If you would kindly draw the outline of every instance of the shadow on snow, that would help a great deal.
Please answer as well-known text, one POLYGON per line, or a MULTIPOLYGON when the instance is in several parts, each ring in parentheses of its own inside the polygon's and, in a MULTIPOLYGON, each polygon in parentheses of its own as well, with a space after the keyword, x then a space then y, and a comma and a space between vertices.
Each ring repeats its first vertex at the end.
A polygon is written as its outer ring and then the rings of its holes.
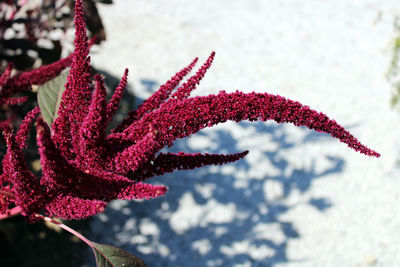
MULTIPOLYGON (((246 158, 233 163, 222 166, 205 167, 193 170, 180 171, 153 178, 147 181, 168 185, 169 191, 164 198, 146 201, 113 201, 102 215, 92 222, 93 233, 91 239, 97 242, 115 245, 127 250, 143 259, 150 266, 231 266, 236 263, 245 266, 272 266, 277 263, 290 262, 286 250, 289 241, 299 237, 295 224, 280 217, 295 207, 299 201, 287 201, 294 194, 300 195, 302 204, 309 205, 322 212, 332 206, 328 198, 305 196, 312 185, 313 181, 342 171, 345 163, 343 159, 329 155, 322 155, 328 163, 323 169, 315 167, 316 158, 308 159, 312 162, 301 167, 295 166, 281 153, 310 142, 315 146, 329 139, 324 135, 303 128, 299 130, 303 137, 295 141, 286 130, 286 126, 269 122, 242 122, 234 126, 242 132, 249 132, 245 137, 235 137, 227 127, 201 131, 195 135, 205 142, 200 149, 190 138, 179 140, 168 151, 172 152, 235 153, 248 149, 250 153, 246 158), (252 145, 259 151, 255 159, 247 160, 252 154, 252 145), (254 143, 253 139, 267 137, 264 143, 254 143), (274 144, 274 147, 257 147, 266 142, 274 144), (252 142, 249 146, 241 140, 252 142), (261 170, 262 175, 257 175, 257 170, 261 170), (276 192, 269 187, 275 187, 276 192)), ((143 85, 155 92, 157 83, 150 80, 142 80, 143 85)))

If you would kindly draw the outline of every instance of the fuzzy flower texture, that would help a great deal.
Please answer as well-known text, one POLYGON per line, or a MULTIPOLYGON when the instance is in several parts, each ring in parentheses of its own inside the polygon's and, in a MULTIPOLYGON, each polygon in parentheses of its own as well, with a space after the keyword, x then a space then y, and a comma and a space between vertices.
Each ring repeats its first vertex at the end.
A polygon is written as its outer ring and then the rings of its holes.
POLYGON ((116 199, 149 199, 164 195, 168 189, 164 186, 144 183, 145 179, 176 170, 192 169, 208 165, 219 165, 242 159, 249 151, 226 155, 216 154, 160 153, 161 148, 171 146, 176 139, 190 136, 204 128, 228 121, 256 120, 292 123, 297 126, 305 126, 316 131, 328 133, 356 151, 371 156, 380 157, 378 153, 366 147, 340 125, 323 114, 315 111, 299 103, 280 96, 264 93, 220 92, 215 95, 190 97, 191 92, 201 80, 213 61, 214 51, 195 74, 178 87, 180 83, 196 64, 197 58, 191 63, 176 74, 135 110, 130 112, 127 116, 114 130, 106 131, 107 127, 116 112, 127 83, 127 69, 109 101, 106 100, 106 92, 102 76, 94 75, 94 84, 91 80, 89 50, 82 7, 82 0, 77 0, 75 16, 76 39, 71 68, 58 112, 58 116, 49 127, 39 115, 41 110, 37 106, 25 118, 16 134, 8 127, 4 127, 4 134, 7 145, 7 152, 3 160, 3 172, 0 178, 0 190, 4 193, 0 203, 0 213, 6 214, 12 207, 19 207, 23 215, 33 220, 35 212, 66 219, 79 219, 91 216, 103 211, 109 201, 116 199), (23 152, 26 136, 36 117, 37 142, 42 168, 41 177, 37 177, 28 169, 23 152))

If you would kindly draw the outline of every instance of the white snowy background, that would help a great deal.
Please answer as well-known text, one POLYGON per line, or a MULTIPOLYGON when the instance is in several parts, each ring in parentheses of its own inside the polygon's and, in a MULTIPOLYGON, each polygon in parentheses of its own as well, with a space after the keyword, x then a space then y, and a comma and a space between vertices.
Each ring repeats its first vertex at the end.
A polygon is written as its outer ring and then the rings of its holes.
POLYGON ((385 77, 391 58, 391 48, 394 36, 393 18, 400 13, 400 2, 395 0, 307 0, 191 0, 114 0, 114 5, 101 5, 100 10, 107 32, 107 41, 92 50, 92 62, 96 69, 118 79, 126 66, 130 69, 129 85, 138 102, 150 96, 160 85, 198 55, 201 65, 212 51, 216 51, 215 62, 193 95, 206 95, 220 90, 275 93, 296 100, 328 115, 349 130, 365 144, 381 153, 381 159, 370 158, 350 150, 336 139, 288 124, 266 123, 226 123, 200 132, 192 137, 177 141, 169 151, 232 153, 249 150, 249 155, 245 159, 229 165, 177 172, 152 179, 169 187, 167 195, 160 199, 138 202, 113 201, 92 223, 92 240, 118 246, 139 256, 151 266, 400 266, 400 170, 398 165, 400 144, 400 113, 390 107, 391 88, 385 77))

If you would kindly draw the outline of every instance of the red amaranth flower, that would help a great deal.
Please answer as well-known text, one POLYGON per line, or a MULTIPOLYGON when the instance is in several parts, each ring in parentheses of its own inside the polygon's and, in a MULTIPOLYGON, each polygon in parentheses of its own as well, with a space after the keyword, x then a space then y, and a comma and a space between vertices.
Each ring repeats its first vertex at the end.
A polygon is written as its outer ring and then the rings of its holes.
MULTIPOLYGON (((192 169, 208 165, 218 165, 236 161, 247 155, 248 151, 226 155, 215 154, 159 153, 164 147, 171 146, 176 139, 187 137, 203 129, 229 120, 238 122, 243 120, 256 121, 274 120, 279 123, 292 123, 296 126, 305 126, 316 131, 330 134, 356 151, 371 156, 380 157, 378 153, 361 144, 357 139, 336 122, 325 115, 299 103, 280 96, 263 93, 221 92, 216 95, 190 97, 190 93, 204 76, 214 60, 214 51, 200 70, 180 86, 176 88, 193 67, 197 59, 175 75, 136 110, 130 113, 120 125, 108 132, 107 127, 117 109, 120 100, 127 83, 127 69, 124 74, 110 101, 106 101, 106 92, 103 79, 98 74, 94 78, 95 82, 93 87, 90 80, 90 65, 89 50, 82 9, 82 0, 76 0, 75 21, 76 32, 75 47, 71 69, 56 120, 51 125, 47 125, 40 116, 37 120, 37 141, 42 167, 42 176, 38 179, 26 167, 22 152, 28 128, 38 112, 37 108, 29 112, 15 138, 8 126, 4 126, 8 149, 3 161, 4 173, 0 178, 8 184, 7 190, 15 195, 14 204, 19 205, 26 216, 42 210, 48 215, 69 219, 78 219, 90 216, 103 211, 107 203, 114 199, 147 199, 164 195, 168 188, 164 186, 141 183, 148 178, 177 170, 192 169)), ((3 205, 0 213, 6 210, 3 205)))

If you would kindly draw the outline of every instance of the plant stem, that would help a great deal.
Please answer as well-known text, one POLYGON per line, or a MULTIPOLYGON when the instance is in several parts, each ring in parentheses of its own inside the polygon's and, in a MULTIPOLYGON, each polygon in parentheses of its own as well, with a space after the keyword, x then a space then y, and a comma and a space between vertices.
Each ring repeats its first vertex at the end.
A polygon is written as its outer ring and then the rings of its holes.
POLYGON ((84 236, 78 232, 64 224, 49 217, 41 215, 42 214, 35 214, 36 217, 40 218, 45 221, 52 223, 69 232, 77 237, 87 244, 87 245, 91 247, 96 259, 97 259, 97 257, 95 251, 96 251, 102 255, 103 257, 107 259, 107 257, 104 253, 94 246, 90 240, 89 240, 84 236))
POLYGON ((42 214, 35 214, 35 216, 44 220, 45 221, 52 223, 69 232, 77 237, 87 244, 93 249, 94 247, 91 242, 91 241, 78 232, 64 224, 49 217, 41 215, 42 214))
POLYGON ((7 210, 6 214, 0 214, 0 220, 6 219, 12 217, 22 214, 20 213, 22 212, 20 207, 18 206, 11 209, 12 210, 7 210))

